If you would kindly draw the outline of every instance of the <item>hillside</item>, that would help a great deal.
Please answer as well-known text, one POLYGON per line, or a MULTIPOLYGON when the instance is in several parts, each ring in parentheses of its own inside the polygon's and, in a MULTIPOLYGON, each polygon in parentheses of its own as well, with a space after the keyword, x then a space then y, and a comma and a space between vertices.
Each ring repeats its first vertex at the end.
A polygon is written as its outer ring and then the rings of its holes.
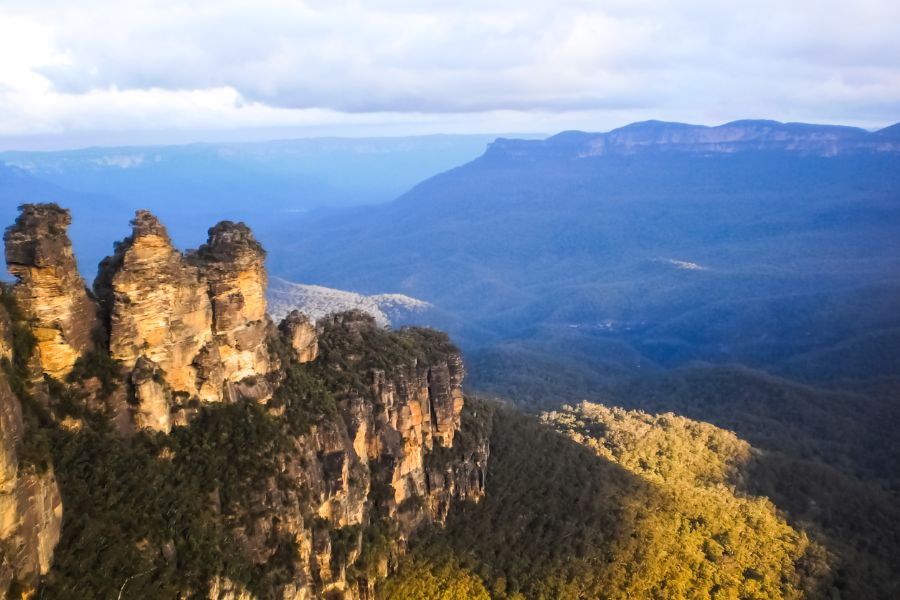
POLYGON ((471 572, 479 575, 494 598, 583 598, 587 597, 694 598, 767 598, 818 597, 833 585, 829 554, 802 531, 789 526, 771 501, 745 492, 747 466, 757 452, 730 432, 669 414, 656 416, 587 404, 543 416, 543 423, 507 408, 477 407, 491 413, 491 465, 484 501, 452 514, 444 531, 426 531, 414 540, 411 555, 382 587, 388 597, 429 565, 434 576, 453 582, 471 572))
POLYGON ((496 598, 582 598, 586 597, 725 598, 891 598, 896 595, 900 545, 891 531, 897 515, 897 502, 814 462, 789 460, 785 455, 756 448, 728 430, 668 413, 652 414, 586 403, 541 415, 540 421, 504 406, 470 400, 469 409, 490 417, 491 462, 484 501, 452 513, 444 530, 424 529, 413 539, 411 552, 379 589, 389 597, 425 598, 410 591, 419 577, 440 591, 462 587, 496 598), (831 497, 831 502, 818 505, 819 514, 811 514, 820 499, 831 497), (484 591, 471 580, 478 576, 484 591))
MULTIPOLYGON (((889 379, 848 390, 826 391, 745 368, 715 367, 656 370, 650 378, 608 377, 604 391, 630 408, 653 407, 657 415, 587 402, 546 412, 538 419, 504 405, 462 396, 464 370, 459 352, 444 333, 420 328, 385 329, 359 309, 322 316, 314 326, 308 316, 292 311, 276 326, 267 313, 265 251, 246 225, 225 221, 210 228, 207 243, 185 255, 174 248, 164 226, 148 211, 137 211, 130 234, 101 265, 91 294, 86 292, 67 233, 71 215, 54 204, 27 205, 5 235, 7 262, 16 284, 4 288, 0 313, 0 426, 3 430, 0 550, 0 584, 10 594, 35 591, 45 598, 105 597, 142 598, 456 598, 710 597, 743 598, 890 597, 898 591, 897 491, 895 423, 889 379)), ((534 394, 566 384, 564 372, 541 385, 522 385, 534 394)))

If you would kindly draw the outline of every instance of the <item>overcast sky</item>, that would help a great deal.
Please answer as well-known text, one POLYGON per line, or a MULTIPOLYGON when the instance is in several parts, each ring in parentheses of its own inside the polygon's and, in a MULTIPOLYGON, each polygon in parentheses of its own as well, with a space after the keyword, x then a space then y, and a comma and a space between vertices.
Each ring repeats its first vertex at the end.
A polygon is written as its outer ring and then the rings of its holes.
POLYGON ((435 0, 299 1, 295 0, 213 1, 0 0, 0 148, 336 135, 399 135, 444 132, 554 132, 564 129, 604 130, 647 118, 715 124, 743 117, 851 124, 874 129, 900 120, 900 0, 435 0))

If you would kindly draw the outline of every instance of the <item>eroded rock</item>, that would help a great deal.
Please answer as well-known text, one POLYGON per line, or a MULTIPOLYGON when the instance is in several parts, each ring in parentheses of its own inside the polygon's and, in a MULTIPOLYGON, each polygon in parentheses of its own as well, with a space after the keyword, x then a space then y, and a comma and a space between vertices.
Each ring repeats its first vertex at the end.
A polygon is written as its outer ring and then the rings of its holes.
POLYGON ((168 433, 172 426, 172 398, 170 389, 165 382, 162 370, 148 358, 141 356, 137 361, 131 375, 131 381, 134 391, 134 422, 137 427, 168 433))
POLYGON ((14 225, 6 229, 4 239, 8 270, 17 280, 13 293, 37 341, 37 354, 43 371, 54 378, 63 379, 71 370, 77 359, 94 348, 95 341, 100 335, 96 304, 88 294, 79 272, 67 231, 72 219, 69 212, 54 204, 27 204, 20 207, 21 212, 14 225))
POLYGON ((265 268, 265 252, 246 224, 223 221, 209 229, 208 242, 188 255, 188 261, 197 267, 208 285, 208 293, 212 308, 212 333, 218 365, 200 374, 211 387, 209 394, 252 394, 254 400, 265 401, 271 394, 271 390, 260 386, 258 378, 269 372, 269 359, 266 341, 268 325, 266 298, 267 274, 265 268), (233 386, 249 378, 253 381, 240 386, 233 386))
POLYGON ((315 325, 308 317, 297 310, 293 310, 279 323, 279 330, 292 347, 298 362, 302 363, 314 361, 318 355, 318 339, 315 325))
POLYGON ((52 563, 53 552, 60 536, 62 517, 62 503, 52 467, 42 469, 22 464, 19 449, 26 433, 23 422, 21 405, 10 389, 5 376, 0 372, 0 594, 5 594, 11 585, 17 585, 21 593, 28 593, 36 588, 40 576, 48 572, 52 563))
MULTIPOLYGON (((120 386, 106 391, 98 375, 72 383, 70 391, 96 414, 107 414, 123 438, 140 428, 169 434, 174 427, 191 426, 200 412, 248 407, 208 407, 207 402, 267 401, 282 382, 291 383, 267 409, 252 408, 268 419, 282 419, 273 440, 272 428, 241 430, 235 446, 273 461, 271 469, 240 494, 210 492, 208 513, 219 519, 245 561, 261 569, 288 561, 290 575, 266 593, 272 598, 372 598, 376 574, 361 575, 353 566, 373 525, 390 522, 391 544, 375 567, 381 577, 417 527, 426 522, 443 522, 454 498, 477 500, 483 495, 487 436, 457 436, 461 427, 463 366, 458 353, 442 334, 420 330, 396 333, 382 330, 371 317, 357 310, 334 316, 319 329, 300 313, 291 313, 276 330, 266 313, 264 252, 245 225, 223 222, 210 229, 208 243, 186 256, 174 248, 164 227, 148 211, 137 211, 131 236, 116 245, 114 254, 103 261, 94 287, 107 326, 110 356, 121 362, 120 386), (466 437, 468 447, 453 446, 459 437, 466 437), (278 350, 287 341, 294 355, 278 350), (331 345, 319 348, 331 331, 331 345)), ((14 580, 33 586, 48 569, 60 527, 61 507, 52 469, 23 471, 16 451, 23 438, 21 406, 0 380, 0 589, 14 580)), ((253 599, 245 584, 222 575, 212 578, 203 592, 211 598, 253 599)), ((173 542, 154 548, 144 539, 140 547, 171 564, 179 561, 173 542)), ((49 210, 50 217, 37 221, 37 226, 65 231, 69 213, 49 210)), ((93 427, 89 421, 62 414, 58 425, 75 435, 93 427)), ((13 357, 9 323, 0 317, 0 356, 13 357)), ((63 297, 75 287, 48 287, 63 297)), ((164 447, 159 460, 179 459, 164 447)), ((30 377, 46 397, 50 387, 30 377)), ((55 331, 66 341, 69 334, 60 324, 55 331)), ((26 244, 20 241, 17 252, 27 258, 26 244)), ((53 268, 34 258, 35 268, 53 268)), ((72 277, 57 272, 60 279, 71 283, 72 277)), ((67 240, 57 243, 72 252, 67 240)), ((23 229, 16 239, 30 238, 23 229)))
MULTIPOLYGON (((195 359, 203 348, 212 341, 212 308, 207 292, 207 284, 197 267, 188 263, 173 246, 166 230, 149 211, 141 210, 136 213, 131 236, 116 244, 114 255, 103 260, 94 287, 107 315, 109 323, 109 350, 112 358, 121 361, 126 369, 132 369, 141 357, 149 359, 163 371, 163 378, 173 391, 199 396, 195 359)), ((210 392, 204 400, 219 400, 210 392)))

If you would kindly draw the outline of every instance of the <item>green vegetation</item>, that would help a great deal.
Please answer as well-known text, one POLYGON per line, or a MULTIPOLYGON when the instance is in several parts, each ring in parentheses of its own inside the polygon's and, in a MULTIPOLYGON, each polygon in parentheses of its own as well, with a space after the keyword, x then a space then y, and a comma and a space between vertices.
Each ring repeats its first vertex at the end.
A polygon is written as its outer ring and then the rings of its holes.
POLYGON ((11 340, 12 360, 5 360, 3 368, 7 375, 12 389, 16 394, 28 395, 27 380, 30 374, 29 366, 37 341, 28 326, 24 316, 6 285, 0 285, 0 305, 5 311, 9 319, 10 327, 9 335, 11 340))
MULTIPOLYGON (((175 427, 170 435, 141 433, 126 441, 112 430, 107 418, 81 406, 77 427, 59 428, 46 422, 41 430, 50 441, 52 459, 66 509, 62 537, 54 556, 54 563, 42 589, 43 598, 116 597, 127 579, 124 598, 204 597, 210 581, 223 576, 264 598, 276 586, 292 580, 296 541, 271 535, 261 550, 271 555, 262 566, 250 562, 234 536, 234 528, 250 526, 258 516, 254 498, 270 487, 303 493, 284 473, 283 464, 297 456, 294 440, 315 420, 334 415, 334 403, 312 365, 288 364, 276 396, 285 408, 285 417, 276 417, 254 402, 206 406, 187 427, 175 427)), ((47 381, 55 409, 63 417, 79 382, 96 375, 103 381, 119 366, 92 355, 79 362, 68 386, 51 380, 47 381)))
POLYGON ((900 406, 896 402, 899 380, 887 377, 826 390, 743 367, 698 365, 665 371, 652 370, 637 378, 583 357, 573 361, 569 357, 572 352, 593 350, 572 344, 567 354, 549 361, 521 346, 492 353, 489 361, 474 360, 472 370, 493 381, 489 388, 534 410, 549 410, 567 401, 586 399, 654 413, 670 412, 727 429, 759 450, 746 465, 742 489, 750 494, 769 498, 795 529, 803 529, 832 555, 834 586, 846 597, 887 598, 900 596, 900 541, 896 533, 900 515, 900 446, 900 406))
POLYGON ((82 382, 95 377, 101 382, 102 397, 107 397, 118 387, 121 374, 121 366, 119 362, 110 357, 108 353, 102 350, 98 350, 85 355, 78 358, 72 370, 67 377, 67 382, 82 382))
POLYGON ((467 405, 493 422, 486 496, 475 506, 459 504, 451 512, 445 530, 431 530, 415 538, 410 559, 416 570, 400 571, 387 582, 401 590, 415 584, 407 579, 427 566, 438 580, 442 571, 449 580, 454 572, 440 569, 455 564, 478 575, 494 598, 625 598, 798 598, 815 591, 828 570, 819 547, 785 523, 769 501, 740 493, 730 479, 751 449, 729 432, 669 415, 654 418, 621 411, 586 413, 573 410, 548 416, 544 424, 517 411, 470 401, 467 405), (699 453, 681 465, 681 459, 699 453))
POLYGON ((321 368, 320 374, 329 384, 330 389, 362 394, 371 383, 371 370, 380 370, 392 374, 395 370, 412 367, 417 360, 424 364, 430 364, 441 360, 449 354, 459 352, 445 333, 426 328, 408 327, 395 332, 375 326, 374 318, 359 311, 350 311, 339 316, 343 323, 327 323, 319 339, 319 352, 323 360, 317 361, 321 368))
MULTIPOLYGON (((35 399, 31 392, 30 375, 30 365, 36 345, 36 340, 26 323, 25 318, 6 285, 0 285, 0 311, 5 311, 10 327, 9 334, 12 354, 11 358, 3 357, 0 361, 0 366, 13 393, 21 400, 24 429, 23 439, 17 450, 21 469, 44 473, 50 468, 51 458, 51 444, 47 429, 50 424, 50 417, 47 412, 35 399)), ((0 313, 0 324, 6 321, 0 313)))
POLYGON ((378 596, 395 600, 490 600, 491 596, 479 578, 451 560, 437 567, 417 558, 405 558, 401 562, 395 576, 390 578, 378 588, 378 596))
MULTIPOLYGON (((81 359, 67 382, 46 379, 50 407, 29 433, 29 439, 44 440, 45 464, 53 463, 65 507, 65 520, 52 567, 39 593, 45 599, 116 598, 125 585, 122 598, 205 598, 211 581, 224 578, 264 599, 279 586, 296 578, 295 566, 299 549, 294 537, 271 533, 254 537, 253 532, 272 525, 265 519, 280 519, 294 513, 313 529, 331 528, 316 516, 305 479, 296 475, 306 459, 298 445, 313 424, 340 418, 336 396, 347 392, 346 381, 365 381, 370 368, 403 368, 430 357, 448 344, 446 336, 427 331, 388 332, 375 327, 334 326, 327 329, 326 340, 341 353, 324 354, 312 363, 298 364, 282 340, 271 340, 270 351, 283 367, 271 382, 276 387, 269 407, 252 402, 203 406, 188 426, 175 427, 170 434, 141 432, 127 440, 114 430, 108 415, 97 413, 83 397, 82 383, 96 376, 101 382, 101 395, 113 391, 119 365, 96 354, 81 359), (260 497, 297 499, 274 517, 260 507, 260 497)), ((374 581, 397 550, 398 526, 375 510, 369 523, 330 530, 333 568, 348 566, 348 575, 374 581), (354 557, 359 539, 363 541, 360 557, 354 557)), ((373 479, 369 499, 376 504, 393 495, 389 487, 373 479)))
POLYGON ((271 569, 263 574, 241 556, 228 524, 249 516, 248 497, 278 475, 277 461, 285 442, 278 423, 252 402, 206 409, 190 427, 174 429, 171 436, 140 434, 127 443, 108 429, 85 425, 78 432, 53 431, 54 465, 65 505, 66 518, 61 539, 43 593, 46 598, 115 597, 126 578, 137 573, 152 572, 152 576, 135 578, 128 583, 126 598, 174 597, 183 592, 201 593, 211 578, 221 574, 259 591, 273 574, 271 569))

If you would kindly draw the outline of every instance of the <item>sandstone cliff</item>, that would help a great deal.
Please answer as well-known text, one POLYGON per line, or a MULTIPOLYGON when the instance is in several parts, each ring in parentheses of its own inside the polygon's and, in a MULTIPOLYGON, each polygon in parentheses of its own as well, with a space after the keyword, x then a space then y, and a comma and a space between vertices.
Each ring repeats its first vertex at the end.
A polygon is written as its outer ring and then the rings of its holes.
MULTIPOLYGON (((190 262, 196 265, 207 282, 213 317, 212 328, 214 342, 206 361, 207 373, 200 373, 210 390, 201 397, 223 393, 219 386, 237 383, 245 379, 266 374, 269 369, 266 342, 267 329, 266 298, 267 275, 264 267, 265 253, 246 225, 224 221, 209 230, 209 241, 189 256, 190 262)), ((270 395, 269 389, 260 389, 253 399, 262 400, 270 395)))
POLYGON ((309 317, 296 310, 291 310, 279 324, 279 329, 282 335, 286 337, 294 351, 297 359, 301 363, 315 360, 318 354, 318 346, 316 328, 309 317))
POLYGON ((0 591, 16 590, 22 595, 34 590, 42 576, 50 569, 54 548, 59 538, 62 515, 62 509, 59 491, 52 467, 27 464, 21 455, 27 432, 23 420, 23 407, 10 388, 7 374, 10 370, 13 357, 11 332, 12 324, 5 310, 0 306, 0 355, 4 362, 4 372, 0 374, 0 591))
POLYGON ((164 226, 149 211, 138 211, 132 223, 132 235, 116 245, 114 254, 101 263, 94 289, 104 308, 109 328, 109 353, 112 358, 121 362, 126 369, 132 369, 141 357, 162 368, 164 381, 175 391, 194 396, 200 393, 197 383, 198 370, 193 361, 212 339, 212 310, 206 285, 197 267, 187 263, 181 253, 174 248, 164 226))
MULTIPOLYGON (((458 351, 442 333, 414 328, 391 332, 360 311, 332 315, 316 323, 295 311, 276 327, 267 314, 265 252, 245 225, 224 221, 210 229, 208 243, 183 255, 173 246, 164 226, 148 211, 137 212, 131 233, 101 265, 94 286, 101 317, 79 279, 65 230, 70 218, 61 208, 25 206, 16 226, 7 233, 7 254, 24 317, 19 332, 34 334, 40 365, 30 364, 28 343, 14 353, 11 340, 0 346, 6 362, 41 368, 61 381, 29 375, 17 378, 18 392, 32 398, 41 412, 31 428, 23 427, 20 399, 0 381, 0 416, 4 445, 0 450, 0 543, 3 554, 0 589, 9 589, 15 580, 52 596, 76 588, 98 598, 128 590, 123 597, 300 598, 368 598, 420 526, 442 524, 456 499, 476 501, 483 495, 488 448, 485 436, 459 433, 464 429, 463 366, 458 351), (48 440, 52 462, 43 471, 23 469, 16 449, 32 434, 48 440), (66 369, 49 371, 47 357, 64 342, 70 349, 66 369), (68 508, 58 552, 61 510, 57 479, 68 508), (79 320, 60 309, 66 306, 88 317, 79 320), (53 273, 53 285, 39 286, 46 273, 53 273), (41 343, 52 329, 54 344, 41 343), (99 324, 99 335, 84 337, 99 324), (97 544, 113 549, 98 554, 97 544)), ((8 320, 0 319, 0 334, 11 329, 8 320)))
POLYGON ((19 305, 31 323, 31 328, 37 340, 37 354, 45 373, 56 378, 62 378, 68 374, 79 357, 93 348, 98 325, 96 305, 88 295, 83 281, 79 273, 67 232, 71 219, 69 212, 53 204, 38 204, 21 206, 21 213, 14 225, 7 229, 4 238, 8 270, 18 281, 13 291, 19 305))

